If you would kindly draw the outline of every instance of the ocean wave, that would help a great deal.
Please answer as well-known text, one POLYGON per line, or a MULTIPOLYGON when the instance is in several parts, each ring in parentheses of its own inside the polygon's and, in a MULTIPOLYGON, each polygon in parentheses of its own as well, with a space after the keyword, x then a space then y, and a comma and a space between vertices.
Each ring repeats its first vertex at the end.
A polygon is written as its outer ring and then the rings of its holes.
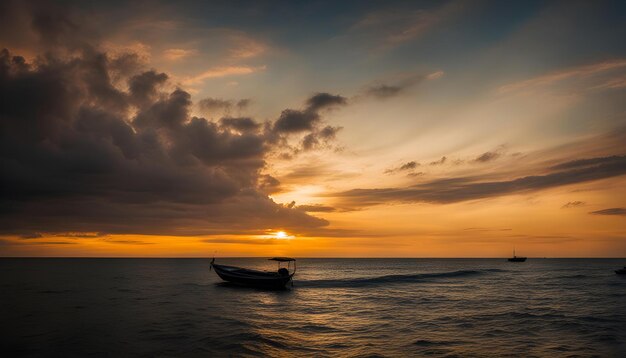
POLYGON ((451 341, 439 341, 423 339, 420 339, 414 342, 413 341, 413 345, 423 347, 447 346, 457 345, 458 344, 462 344, 461 342, 451 341))
POLYGON ((485 270, 464 270, 436 273, 413 274, 399 275, 387 275, 375 277, 344 279, 314 280, 309 280, 297 281, 298 287, 314 287, 345 288, 384 285, 385 284, 424 282, 433 281, 439 279, 467 277, 483 274, 487 272, 499 272, 504 270, 492 269, 485 270))
POLYGON ((559 279, 575 279, 588 278, 589 276, 582 274, 577 274, 575 275, 567 275, 555 277, 555 278, 559 279))

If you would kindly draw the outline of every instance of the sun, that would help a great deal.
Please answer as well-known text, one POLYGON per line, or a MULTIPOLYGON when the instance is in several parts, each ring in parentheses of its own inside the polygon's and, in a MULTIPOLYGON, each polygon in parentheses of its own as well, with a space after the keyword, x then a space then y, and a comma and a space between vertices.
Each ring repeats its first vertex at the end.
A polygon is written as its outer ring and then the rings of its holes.
POLYGON ((276 238, 283 239, 287 238, 289 236, 283 231, 278 231, 276 234, 276 238))

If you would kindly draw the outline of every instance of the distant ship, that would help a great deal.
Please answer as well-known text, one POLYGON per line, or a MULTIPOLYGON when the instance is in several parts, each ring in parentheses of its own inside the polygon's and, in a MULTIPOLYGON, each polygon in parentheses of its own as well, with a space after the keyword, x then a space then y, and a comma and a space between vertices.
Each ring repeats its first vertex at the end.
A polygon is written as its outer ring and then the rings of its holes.
POLYGON ((615 271, 616 274, 626 274, 626 265, 624 268, 616 270, 615 271))
POLYGON ((525 257, 517 257, 515 254, 515 248, 514 250, 514 254, 512 258, 508 258, 508 261, 511 262, 524 262, 528 259, 525 257))

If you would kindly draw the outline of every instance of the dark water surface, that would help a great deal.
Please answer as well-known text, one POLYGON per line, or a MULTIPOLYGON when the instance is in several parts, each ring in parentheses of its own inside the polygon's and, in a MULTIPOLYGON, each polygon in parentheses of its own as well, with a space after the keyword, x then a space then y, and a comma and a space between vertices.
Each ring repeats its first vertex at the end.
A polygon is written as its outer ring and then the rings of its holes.
MULTIPOLYGON (((624 266, 626 260, 580 259, 530 259, 525 263, 511 263, 498 259, 299 259, 294 288, 276 292, 222 285, 214 272, 209 272, 208 259, 0 259, 0 356, 7 356, 298 356, 554 356, 626 356, 626 277, 614 274, 613 270, 624 266)), ((219 263, 253 267, 275 268, 272 263, 261 259, 218 259, 219 263)))

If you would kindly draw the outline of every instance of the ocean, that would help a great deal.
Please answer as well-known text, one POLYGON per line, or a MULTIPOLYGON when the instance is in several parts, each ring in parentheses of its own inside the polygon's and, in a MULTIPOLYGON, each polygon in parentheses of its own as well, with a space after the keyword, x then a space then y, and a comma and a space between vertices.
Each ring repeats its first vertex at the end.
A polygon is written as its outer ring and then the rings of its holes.
MULTIPOLYGON (((228 356, 400 357, 425 355, 470 357, 507 356, 567 357, 576 356, 626 357, 626 276, 615 275, 614 270, 625 266, 626 260, 608 259, 530 259, 524 263, 510 263, 503 259, 299 259, 293 287, 283 291, 269 291, 225 285, 209 267, 210 259, 0 259, 0 352, 2 356, 114 357, 135 356, 159 357, 228 356)), ((276 263, 256 258, 218 258, 216 263, 250 267, 275 269, 276 263)))

